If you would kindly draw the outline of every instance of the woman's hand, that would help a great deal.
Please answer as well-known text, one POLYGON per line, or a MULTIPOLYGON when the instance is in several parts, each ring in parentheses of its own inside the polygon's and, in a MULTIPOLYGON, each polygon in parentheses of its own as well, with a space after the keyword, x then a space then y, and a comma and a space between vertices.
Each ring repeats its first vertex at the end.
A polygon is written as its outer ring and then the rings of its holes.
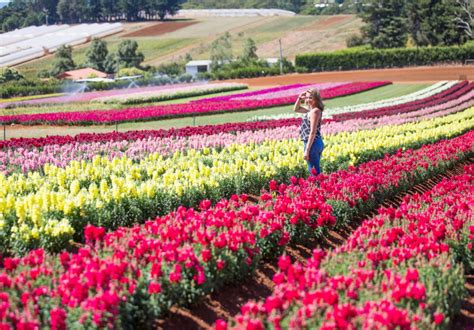
POLYGON ((302 92, 298 97, 298 101, 300 101, 300 102, 305 100, 306 98, 306 92, 302 92))
POLYGON ((309 161, 310 157, 309 152, 305 152, 304 155, 304 160, 309 161))

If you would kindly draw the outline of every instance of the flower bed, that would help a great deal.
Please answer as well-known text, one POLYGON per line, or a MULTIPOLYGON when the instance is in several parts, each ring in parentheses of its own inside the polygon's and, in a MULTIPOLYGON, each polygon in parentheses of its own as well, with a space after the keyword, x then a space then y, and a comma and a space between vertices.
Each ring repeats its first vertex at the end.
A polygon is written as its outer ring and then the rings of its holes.
POLYGON ((117 103, 125 105, 129 105, 163 101, 198 96, 215 93, 219 93, 247 89, 248 85, 237 83, 217 83, 215 84, 209 84, 193 86, 185 86, 178 88, 161 89, 156 91, 144 91, 119 95, 101 97, 93 99, 92 101, 106 103, 117 103))
POLYGON ((123 132, 97 133, 83 133, 73 136, 67 135, 42 137, 38 138, 16 138, 0 141, 0 149, 13 148, 41 148, 50 145, 62 145, 74 143, 93 143, 115 141, 132 141, 144 139, 159 138, 186 137, 196 135, 213 135, 221 133, 232 133, 246 131, 252 131, 298 125, 302 122, 300 118, 294 118, 290 119, 280 120, 265 122, 246 123, 246 122, 212 125, 194 126, 190 127, 152 130, 139 130, 123 132))
MULTIPOLYGON (((382 208, 377 216, 364 222, 349 238, 343 246, 325 256, 323 251, 315 250, 305 266, 297 263, 291 264, 289 257, 283 256, 278 263, 280 271, 273 277, 276 287, 270 298, 258 303, 250 302, 242 307, 242 314, 236 317, 236 329, 257 329, 286 327, 319 329, 338 328, 405 328, 444 329, 448 327, 465 293, 462 264, 471 270, 474 260, 472 245, 474 241, 474 215, 472 205, 474 174, 474 164, 465 168, 465 174, 444 180, 426 193, 405 198, 398 209, 382 208)), ((226 323, 219 320, 217 328, 226 329, 226 323)))
POLYGON ((152 86, 146 87, 128 88, 89 92, 76 92, 72 91, 67 95, 31 100, 0 103, 0 108, 15 104, 16 105, 21 106, 49 104, 83 102, 88 102, 94 99, 102 97, 126 95, 126 94, 139 92, 146 92, 159 91, 165 89, 178 89, 191 86, 199 86, 206 83, 201 82, 194 83, 189 83, 172 85, 152 86))
MULTIPOLYGON (((6 177, 0 174, 0 185, 5 188, 0 193, 0 214, 4 236, 1 241, 3 250, 11 250, 21 253, 36 247, 58 250, 68 246, 70 239, 82 240, 81 231, 87 223, 104 226, 111 229, 136 223, 159 214, 165 214, 181 205, 194 207, 204 198, 216 201, 236 193, 257 193, 271 178, 287 182, 292 175, 301 176, 307 175, 307 169, 303 159, 301 142, 295 139, 278 141, 264 141, 260 144, 234 144, 220 150, 205 148, 198 150, 189 149, 185 155, 177 152, 171 157, 165 158, 157 153, 150 154, 139 162, 123 157, 110 160, 106 156, 94 158, 92 162, 72 162, 63 169, 46 164, 41 172, 30 172, 27 176, 16 173, 6 177)), ((421 122, 329 136, 325 140, 326 148, 322 166, 325 173, 381 157, 402 147, 418 147, 424 144, 461 134, 472 129, 474 107, 461 113, 421 122)))
POLYGON ((350 113, 343 113, 332 116, 332 119, 338 121, 342 121, 350 119, 365 118, 373 118, 389 114, 404 113, 418 110, 454 100, 468 93, 474 89, 474 83, 462 82, 436 95, 423 99, 410 102, 402 105, 398 105, 350 113))
MULTIPOLYGON (((210 102, 177 104, 136 108, 113 110, 101 110, 81 112, 48 113, 36 114, 31 114, 4 116, 0 116, 0 123, 43 124, 65 124, 74 125, 97 124, 108 124, 120 122, 139 121, 147 121, 159 119, 212 114, 223 113, 234 111, 244 111, 278 106, 290 104, 295 101, 295 97, 283 97, 274 99, 262 100, 230 101, 226 102, 210 102)), ((322 97, 327 99, 361 92, 389 84, 389 82, 371 82, 367 83, 354 83, 321 91, 322 97)))
POLYGON ((58 257, 45 254, 43 250, 36 250, 21 258, 5 258, 0 276, 3 290, 1 320, 6 326, 21 327, 45 327, 60 328, 79 324, 83 327, 103 327, 152 326, 154 319, 175 304, 187 304, 227 282, 243 276, 252 270, 260 258, 277 254, 294 238, 302 239, 312 237, 334 223, 348 221, 355 212, 375 206, 376 202, 398 191, 404 191, 415 183, 443 170, 472 154, 473 131, 460 137, 391 156, 340 172, 306 180, 293 178, 290 185, 278 184, 274 181, 270 182, 270 191, 261 195, 258 204, 247 203, 245 194, 221 201, 213 208, 207 200, 200 202, 200 211, 182 208, 166 216, 130 229, 122 228, 107 235, 103 228, 87 226, 85 232, 88 243, 75 253, 62 252, 58 257))
POLYGON ((230 95, 207 98, 202 99, 193 101, 192 102, 200 103, 205 102, 222 102, 236 100, 261 100, 285 97, 295 97, 310 88, 317 88, 321 90, 325 90, 333 88, 347 85, 347 86, 351 84, 351 82, 341 82, 337 83, 330 83, 308 84, 301 84, 287 85, 279 87, 265 89, 230 95))
MULTIPOLYGON (((428 106, 428 103, 437 104, 453 100, 458 96, 468 92, 473 88, 466 82, 459 83, 455 81, 451 82, 440 82, 420 91, 407 95, 398 98, 374 102, 366 104, 354 105, 339 108, 327 109, 323 112, 323 119, 328 119, 339 118, 347 113, 351 114, 352 118, 358 118, 377 117, 375 116, 394 114, 406 111, 412 111, 420 109, 424 106, 428 106), (457 91, 458 95, 452 95, 457 91)), ((264 116, 255 116, 248 121, 257 121, 295 118, 300 117, 300 114, 294 113, 264 116)), ((339 121, 344 119, 335 119, 339 121)))
POLYGON ((366 110, 370 110, 385 107, 403 104, 414 101, 434 96, 458 84, 458 81, 441 81, 416 92, 390 99, 386 99, 374 102, 364 104, 352 105, 336 108, 329 109, 324 113, 327 115, 333 115, 341 113, 352 112, 356 112, 366 110))
MULTIPOLYGON (((63 168, 73 161, 89 161, 98 155, 104 155, 111 159, 125 156, 134 161, 138 161, 152 153, 157 153, 165 157, 169 157, 177 151, 184 155, 188 149, 215 148, 219 149, 235 144, 262 143, 268 140, 275 141, 299 138, 299 123, 292 126, 286 126, 256 130, 240 131, 227 133, 225 131, 218 134, 164 137, 149 136, 145 138, 134 140, 117 140, 78 143, 78 142, 62 145, 49 145, 39 148, 31 148, 16 147, 0 150, 0 171, 7 175, 17 171, 25 173, 35 170, 40 170, 46 163, 63 168)), ((386 125, 399 125, 416 121, 444 116, 458 112, 474 106, 474 89, 468 94, 446 103, 437 106, 403 114, 365 119, 356 119, 339 122, 323 122, 321 129, 323 136, 332 135, 342 132, 351 132, 362 130, 372 129, 386 125)))

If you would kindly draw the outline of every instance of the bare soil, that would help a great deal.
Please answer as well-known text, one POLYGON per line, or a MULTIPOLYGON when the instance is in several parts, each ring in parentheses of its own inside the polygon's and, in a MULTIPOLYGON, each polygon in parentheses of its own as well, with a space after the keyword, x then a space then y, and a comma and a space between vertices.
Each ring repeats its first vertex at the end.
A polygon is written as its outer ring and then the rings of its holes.
POLYGON ((248 84, 250 87, 273 86, 301 83, 328 82, 351 81, 377 81, 388 80, 394 82, 437 82, 441 80, 474 80, 474 65, 452 65, 448 66, 432 66, 403 68, 348 71, 323 72, 319 73, 299 74, 292 74, 281 76, 265 77, 245 79, 237 79, 232 81, 248 84))
MULTIPOLYGON (((229 320, 238 314, 242 306, 249 300, 261 300, 271 295, 274 285, 271 278, 277 271, 277 260, 262 262, 255 274, 243 282, 230 285, 220 289, 216 292, 205 297, 198 303, 190 308, 178 307, 173 307, 167 317, 159 320, 157 325, 159 329, 212 329, 214 323, 219 319, 229 320)), ((314 240, 306 244, 287 247, 285 251, 295 261, 305 264, 313 249, 318 248, 329 250, 341 245, 349 236, 363 221, 376 215, 378 211, 374 210, 372 213, 359 217, 350 225, 337 231, 330 231, 323 240, 314 240)), ((474 276, 468 276, 466 286, 470 295, 465 301, 459 317, 455 319, 456 328, 463 329, 473 329, 474 319, 474 276)), ((460 164, 443 174, 438 175, 424 182, 417 185, 408 192, 408 194, 421 193, 428 191, 443 179, 462 174, 464 165, 473 164, 474 158, 460 164)), ((407 194, 402 193, 379 206, 392 207, 398 207, 407 194)))
POLYGON ((180 29, 197 23, 197 21, 190 20, 188 21, 174 21, 158 23, 133 32, 127 34, 122 36, 122 37, 126 38, 131 37, 150 37, 157 36, 176 31, 180 29))

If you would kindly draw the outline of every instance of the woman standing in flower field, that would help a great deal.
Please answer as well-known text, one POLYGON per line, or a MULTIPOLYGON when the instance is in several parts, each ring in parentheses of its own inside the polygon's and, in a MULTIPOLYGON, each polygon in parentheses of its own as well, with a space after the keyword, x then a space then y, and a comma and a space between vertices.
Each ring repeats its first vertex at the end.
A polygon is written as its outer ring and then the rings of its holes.
POLYGON ((304 159, 307 161, 309 170, 312 175, 320 174, 320 160, 324 145, 321 133, 321 126, 322 112, 324 109, 324 105, 319 90, 315 89, 309 89, 309 90, 299 95, 294 107, 295 112, 304 114, 300 130, 300 136, 304 143, 304 159), (306 102, 306 106, 302 106, 301 103, 304 99, 306 102))

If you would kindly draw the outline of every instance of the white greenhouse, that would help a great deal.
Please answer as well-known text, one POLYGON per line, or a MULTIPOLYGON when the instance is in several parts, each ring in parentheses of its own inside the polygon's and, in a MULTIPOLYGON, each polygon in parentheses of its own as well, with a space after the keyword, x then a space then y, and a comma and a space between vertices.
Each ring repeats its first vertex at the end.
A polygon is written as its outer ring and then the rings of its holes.
POLYGON ((64 45, 75 46, 89 42, 94 38, 100 38, 123 31, 123 27, 121 23, 106 23, 102 24, 94 23, 95 24, 63 25, 39 26, 33 26, 5 33, 0 35, 0 67, 5 67, 12 66, 36 59, 55 52, 60 47, 64 45))

